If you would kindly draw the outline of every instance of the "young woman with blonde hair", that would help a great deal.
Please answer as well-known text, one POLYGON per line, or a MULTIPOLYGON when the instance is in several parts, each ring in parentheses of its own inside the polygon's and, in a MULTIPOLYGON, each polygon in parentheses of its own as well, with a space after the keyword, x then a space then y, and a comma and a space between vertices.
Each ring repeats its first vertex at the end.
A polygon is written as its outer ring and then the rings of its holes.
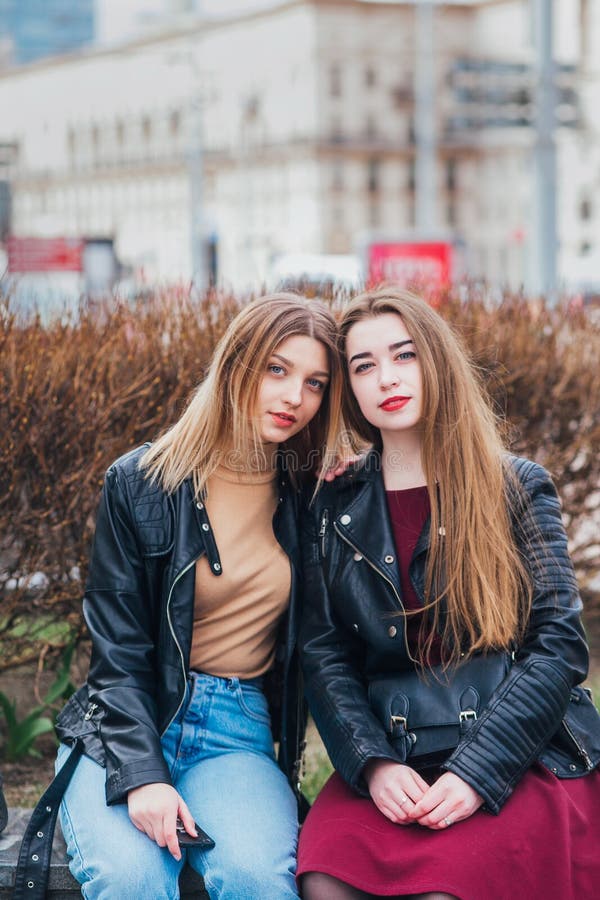
POLYGON ((303 524, 306 600, 300 640, 308 701, 336 771, 322 791, 302 828, 297 871, 305 900, 353 900, 380 896, 472 900, 517 896, 538 900, 591 900, 600 880, 600 839, 596 821, 600 802, 600 718, 580 684, 587 675, 588 655, 580 619, 581 605, 555 490, 548 473, 537 464, 506 454, 477 376, 449 325, 420 298, 403 291, 384 288, 360 295, 349 304, 341 319, 342 349, 346 372, 345 416, 359 438, 374 445, 362 464, 319 492, 303 524))
POLYGON ((83 751, 63 798, 61 820, 74 874, 87 898, 171 898, 179 896, 178 877, 185 859, 203 876, 208 894, 216 900, 281 900, 297 896, 294 876, 297 823, 297 771, 305 721, 299 686, 296 646, 299 562, 297 527, 297 490, 306 478, 314 488, 314 472, 332 460, 342 396, 334 319, 324 306, 290 294, 274 294, 251 303, 236 316, 217 347, 209 371, 181 418, 156 442, 129 452, 108 469, 99 510, 83 610, 93 645, 88 680, 60 713, 58 769, 68 761, 71 746, 83 751), (197 843, 196 821, 215 843, 197 843))

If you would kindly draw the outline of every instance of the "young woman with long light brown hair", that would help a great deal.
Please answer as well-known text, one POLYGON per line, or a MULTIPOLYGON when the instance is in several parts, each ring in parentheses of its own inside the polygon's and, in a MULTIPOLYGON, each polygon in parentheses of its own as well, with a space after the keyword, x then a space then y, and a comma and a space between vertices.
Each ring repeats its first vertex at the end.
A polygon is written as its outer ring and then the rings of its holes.
POLYGON ((276 293, 249 304, 234 318, 217 347, 209 371, 182 416, 161 438, 120 458, 108 469, 99 510, 83 610, 93 646, 88 680, 59 715, 59 769, 69 763, 70 753, 81 754, 63 798, 61 820, 74 874, 87 898, 173 898, 179 896, 178 877, 185 859, 203 876, 208 894, 216 900, 280 900, 297 896, 294 874, 298 820, 296 791, 304 720, 296 647, 299 596, 298 491, 304 479, 315 489, 315 471, 332 461, 341 403, 341 377, 335 321, 326 306, 294 295, 276 293), (197 842, 196 821, 215 842, 197 842))
POLYGON ((353 900, 380 896, 472 900, 517 896, 538 900, 591 900, 600 878, 600 840, 596 820, 600 802, 600 717, 580 685, 587 673, 588 655, 580 619, 581 605, 555 490, 547 472, 535 463, 508 455, 473 367, 448 324, 420 298, 403 291, 384 288, 358 296, 348 306, 341 319, 342 350, 346 368, 346 417, 355 434, 375 448, 359 466, 321 491, 303 521, 306 601, 301 633, 302 657, 308 701, 336 771, 319 796, 304 825, 299 846, 298 871, 305 900, 353 900))

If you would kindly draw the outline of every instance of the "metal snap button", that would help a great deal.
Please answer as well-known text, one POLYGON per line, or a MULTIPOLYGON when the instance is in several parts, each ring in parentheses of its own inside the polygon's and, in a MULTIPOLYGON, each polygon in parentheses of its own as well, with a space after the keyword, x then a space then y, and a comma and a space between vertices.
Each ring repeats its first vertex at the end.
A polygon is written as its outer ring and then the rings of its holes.
POLYGON ((196 505, 197 509, 201 510, 204 508, 204 504, 201 502, 197 502, 196 505))
POLYGON ((349 514, 345 514, 340 517, 340 524, 344 525, 348 525, 351 521, 351 517, 349 514))
POLYGON ((221 565, 217 562, 216 561, 213 565, 214 572, 215 571, 220 572, 221 570, 221 565))
POLYGON ((392 625, 388 628, 388 635, 392 638, 394 638, 397 634, 397 630, 396 626, 392 625))
POLYGON ((205 523, 203 523, 202 526, 201 525, 203 531, 208 532, 209 530, 209 525, 205 523))
POLYGON ((42 831, 38 831, 37 833, 37 837, 39 838, 43 838, 44 835, 42 831))
POLYGON ((31 858, 33 862, 34 860, 36 863, 39 859, 39 857, 37 854, 33 854, 31 858))
POLYGON ((576 765, 572 763, 572 764, 569 765, 569 769, 572 771, 576 771, 577 767, 576 765))
POLYGON ((355 631, 358 631, 359 629, 359 627, 357 623, 353 623, 353 626, 352 626, 355 631))
POLYGON ((354 554, 353 559, 356 561, 361 561, 363 558, 363 556, 359 553, 358 552, 354 554))
POLYGON ((394 562, 394 556, 389 554, 384 557, 384 559, 385 563, 390 564, 394 562))
POLYGON ((50 806, 46 806, 46 812, 50 813, 51 811, 52 813, 52 807, 50 806))
POLYGON ((34 882, 32 881, 28 881, 27 883, 27 887, 30 889, 32 889, 34 886, 34 882))

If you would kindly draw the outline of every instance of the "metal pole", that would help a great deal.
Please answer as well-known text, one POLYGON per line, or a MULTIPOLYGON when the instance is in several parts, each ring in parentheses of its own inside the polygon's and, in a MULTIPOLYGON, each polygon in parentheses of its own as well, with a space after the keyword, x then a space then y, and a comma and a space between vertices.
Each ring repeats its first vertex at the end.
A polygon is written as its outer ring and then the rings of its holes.
POLYGON ((534 65, 536 106, 534 156, 535 179, 533 252, 534 270, 532 286, 535 293, 543 294, 551 304, 557 300, 557 266, 556 177, 555 114, 556 101, 555 94, 555 69, 553 59, 553 0, 531 0, 532 8, 535 57, 534 65))
POLYGON ((417 229, 425 233, 434 231, 436 219, 435 204, 436 161, 435 142, 435 110, 433 33, 434 15, 433 0, 422 0, 415 6, 416 48, 415 73, 415 138, 416 144, 415 177, 416 198, 415 219, 417 229))
POLYGON ((192 280, 197 290, 202 291, 206 284, 206 273, 204 231, 204 199, 203 120, 203 115, 201 91, 197 75, 194 71, 193 88, 193 94, 191 106, 190 140, 188 151, 188 169, 190 189, 190 220, 192 275, 192 280))
MULTIPOLYGON (((190 47, 190 69, 192 76, 192 89, 190 135, 188 151, 188 167, 190 190, 190 216, 192 279, 197 291, 203 291, 207 284, 206 261, 204 199, 204 143, 203 124, 204 86, 195 51, 190 47)), ((202 0, 197 0, 195 10, 200 20, 202 15, 202 0)))

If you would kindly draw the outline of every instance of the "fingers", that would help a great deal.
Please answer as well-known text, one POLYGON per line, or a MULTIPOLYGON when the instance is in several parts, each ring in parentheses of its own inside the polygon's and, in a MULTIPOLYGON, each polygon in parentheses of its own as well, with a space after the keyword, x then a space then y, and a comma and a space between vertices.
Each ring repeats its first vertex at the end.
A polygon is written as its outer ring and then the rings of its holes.
POLYGON ((413 813, 415 819, 420 825, 439 831, 467 818, 475 812, 484 802, 474 789, 460 778, 452 773, 444 773, 426 792, 415 806, 413 813))
POLYGON ((183 812, 192 827, 191 833, 195 833, 194 825, 187 807, 177 792, 171 785, 158 783, 145 785, 130 791, 127 798, 129 815, 131 820, 136 827, 143 832, 160 847, 167 847, 172 856, 179 862, 182 855, 177 838, 176 821, 180 806, 183 805, 183 812))
POLYGON ((178 810, 178 816, 181 820, 187 833, 194 837, 197 837, 197 831, 194 819, 184 800, 180 798, 178 810))
POLYGON ((391 821, 398 824, 406 824, 414 820, 414 812, 415 802, 420 800, 424 792, 422 784, 426 784, 413 770, 406 766, 386 760, 372 760, 365 769, 365 775, 373 801, 379 810, 391 821))

